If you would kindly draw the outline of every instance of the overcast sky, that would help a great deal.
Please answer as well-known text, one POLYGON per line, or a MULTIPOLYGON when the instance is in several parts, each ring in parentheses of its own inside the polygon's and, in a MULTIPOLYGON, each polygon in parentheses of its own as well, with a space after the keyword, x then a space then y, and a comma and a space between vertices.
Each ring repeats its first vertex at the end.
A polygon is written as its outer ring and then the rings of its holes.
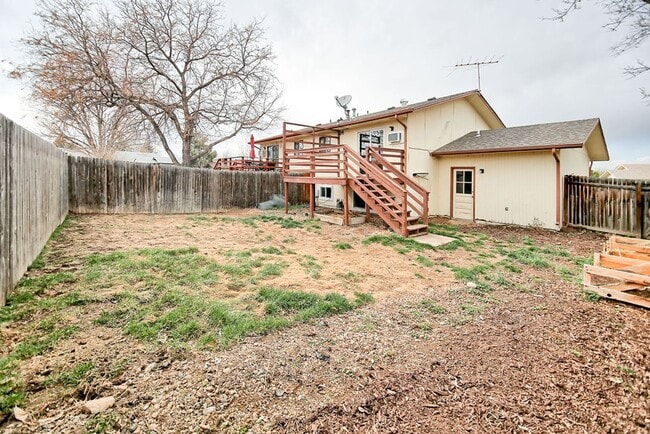
MULTIPOLYGON (((263 18, 268 38, 276 53, 277 74, 284 87, 285 120, 314 125, 343 116, 334 99, 334 95, 352 94, 351 106, 363 113, 386 109, 404 99, 414 102, 477 88, 476 68, 453 68, 457 62, 498 58, 500 63, 481 68, 481 91, 507 126, 513 126, 597 117, 601 119, 612 161, 605 167, 621 162, 650 161, 650 101, 641 99, 639 87, 650 89, 650 73, 631 80, 622 74, 623 68, 639 59, 650 60, 650 41, 637 49, 618 56, 612 54, 611 47, 624 36, 623 31, 611 32, 602 28, 608 19, 596 2, 584 0, 582 9, 574 12, 563 23, 541 19, 553 15, 552 8, 560 6, 562 0, 408 0, 225 0, 225 13, 228 19, 242 24, 254 17, 263 18)), ((0 0, 0 59, 20 59, 16 42, 31 25, 34 3, 30 0, 0 0)), ((0 80, 0 112, 31 129, 38 130, 25 89, 3 76, 0 80)))

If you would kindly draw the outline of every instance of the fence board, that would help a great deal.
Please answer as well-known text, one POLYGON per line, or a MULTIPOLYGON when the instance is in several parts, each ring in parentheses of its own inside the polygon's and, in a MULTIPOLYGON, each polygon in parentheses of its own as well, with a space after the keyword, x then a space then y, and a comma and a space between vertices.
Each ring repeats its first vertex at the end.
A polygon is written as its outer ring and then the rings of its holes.
MULTIPOLYGON (((217 171, 209 169, 204 169, 103 160, 91 158, 68 156, 70 188, 70 211, 76 213, 160 213, 164 214, 214 212, 231 207, 246 208, 256 207, 260 202, 269 200, 272 194, 283 195, 284 184, 280 172, 217 171)), ((289 199, 291 203, 305 203, 308 199, 304 189, 297 185, 291 185, 289 191, 289 199)))
POLYGON ((32 262, 40 253, 52 232, 64 219, 68 211, 68 175, 66 158, 63 152, 44 140, 19 126, 0 114, 0 306, 5 304, 7 296, 32 262))
POLYGON ((564 189, 565 225, 630 236, 645 238, 650 238, 650 181, 642 181, 622 179, 603 179, 574 176, 566 176, 564 189))

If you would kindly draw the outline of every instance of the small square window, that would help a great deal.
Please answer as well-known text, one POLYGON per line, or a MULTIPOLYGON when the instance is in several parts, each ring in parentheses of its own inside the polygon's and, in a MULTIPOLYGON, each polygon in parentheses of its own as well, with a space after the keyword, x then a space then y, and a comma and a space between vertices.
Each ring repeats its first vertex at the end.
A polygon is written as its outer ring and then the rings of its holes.
POLYGON ((332 187, 330 186, 321 186, 319 189, 319 196, 324 199, 331 199, 332 197, 332 187))

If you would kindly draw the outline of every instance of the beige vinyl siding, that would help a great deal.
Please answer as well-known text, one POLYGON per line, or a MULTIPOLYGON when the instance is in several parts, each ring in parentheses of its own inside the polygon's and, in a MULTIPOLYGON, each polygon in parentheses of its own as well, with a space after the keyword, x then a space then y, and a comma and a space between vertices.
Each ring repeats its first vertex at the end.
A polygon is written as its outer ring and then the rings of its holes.
POLYGON ((437 174, 439 172, 438 165, 438 161, 430 156, 428 150, 414 149, 409 140, 409 148, 407 154, 407 175, 412 177, 417 183, 425 189, 430 192, 429 197, 429 214, 433 214, 433 201, 437 194, 438 183, 437 174), (416 172, 418 176, 412 176, 416 172))
POLYGON ((409 147, 416 148, 422 148, 433 151, 454 140, 472 131, 490 129, 489 125, 470 103, 462 99, 409 114, 408 120, 409 138, 409 147))
MULTIPOLYGON (((383 130, 383 147, 403 149, 404 129, 398 122, 393 119, 385 119, 374 122, 362 124, 345 130, 340 138, 340 143, 348 145, 354 152, 359 152, 359 134, 371 130, 383 130), (402 132, 402 143, 388 143, 388 133, 390 132, 402 132), (389 129, 393 126, 393 131, 389 129)), ((344 190, 343 186, 338 185, 334 185, 332 192, 332 200, 327 202, 323 202, 323 206, 335 206, 338 199, 343 200, 343 194, 344 190)), ((352 207, 352 196, 349 197, 349 206, 352 207)), ((352 190, 349 188, 349 194, 352 195, 352 190)))
POLYGON ((559 150, 560 168, 561 175, 560 182, 561 180, 560 191, 562 196, 560 201, 561 213, 560 212, 561 219, 564 214, 564 191, 563 184, 565 175, 589 176, 590 160, 587 150, 584 146, 580 148, 564 149, 559 150))
POLYGON ((498 223, 535 226, 558 230, 556 223, 556 191, 555 160, 550 150, 542 152, 525 152, 459 156, 438 158, 439 169, 437 177, 440 186, 431 201, 436 205, 431 209, 433 214, 450 216, 451 173, 452 167, 475 167, 475 219, 498 223))
MULTIPOLYGON (((462 136, 472 131, 491 129, 489 125, 470 103, 463 99, 452 102, 410 114, 408 118, 408 132, 407 173, 410 177, 414 173, 426 173, 425 177, 415 177, 416 181, 430 192, 429 203, 430 214, 440 214, 433 211, 440 208, 437 202, 440 195, 440 190, 449 190, 449 180, 445 180, 445 184, 440 184, 440 173, 439 160, 430 157, 429 153, 462 136)), ((447 168, 444 176, 450 176, 447 168)))
POLYGON ((582 148, 571 148, 559 150, 560 167, 562 178, 566 175, 588 176, 589 174, 590 159, 585 148, 581 147, 582 148))

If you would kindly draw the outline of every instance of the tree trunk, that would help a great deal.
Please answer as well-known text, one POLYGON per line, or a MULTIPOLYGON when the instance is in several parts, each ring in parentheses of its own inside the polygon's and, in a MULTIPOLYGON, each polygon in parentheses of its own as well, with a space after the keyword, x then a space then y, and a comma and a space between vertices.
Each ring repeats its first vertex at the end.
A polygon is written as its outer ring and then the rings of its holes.
POLYGON ((183 139, 182 152, 182 165, 185 166, 190 166, 191 164, 191 138, 188 137, 183 139))

